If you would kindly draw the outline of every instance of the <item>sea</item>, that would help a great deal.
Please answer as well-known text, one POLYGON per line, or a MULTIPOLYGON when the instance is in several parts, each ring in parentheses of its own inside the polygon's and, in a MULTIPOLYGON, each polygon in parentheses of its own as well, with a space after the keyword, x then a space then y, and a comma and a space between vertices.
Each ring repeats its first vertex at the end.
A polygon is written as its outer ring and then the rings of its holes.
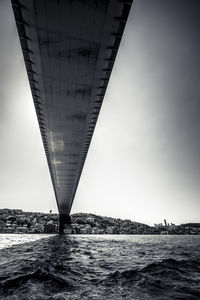
POLYGON ((200 299, 200 236, 182 235, 64 235, 0 234, 0 299, 36 299, 40 300, 47 299, 104 299, 108 300, 127 299, 133 300, 196 299, 200 299))

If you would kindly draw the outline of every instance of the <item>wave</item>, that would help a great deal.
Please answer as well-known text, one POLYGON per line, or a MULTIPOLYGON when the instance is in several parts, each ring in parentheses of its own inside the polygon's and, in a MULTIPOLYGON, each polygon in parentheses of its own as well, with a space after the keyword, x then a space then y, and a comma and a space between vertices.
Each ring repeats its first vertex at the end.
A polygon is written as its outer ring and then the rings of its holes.
POLYGON ((146 251, 146 245, 140 245, 138 250, 136 243, 132 242, 132 248, 128 247, 128 251, 125 250, 124 243, 113 246, 113 241, 106 240, 98 242, 94 239, 94 243, 85 238, 79 237, 72 238, 55 236, 44 240, 26 244, 13 246, 9 249, 0 250, 0 299, 74 299, 98 299, 119 300, 123 299, 132 300, 145 300, 186 299, 195 300, 200 299, 199 277, 200 271, 200 258, 198 250, 199 242, 192 249, 184 246, 182 250, 179 246, 179 252, 175 251, 177 247, 177 239, 176 239, 174 248, 166 248, 166 252, 164 246, 156 248, 153 243, 152 251, 146 251))
POLYGON ((69 268, 57 265, 53 267, 45 261, 41 263, 37 261, 33 262, 29 260, 18 260, 1 266, 0 279, 0 295, 4 297, 8 294, 12 292, 12 290, 17 290, 22 287, 25 288, 31 286, 39 284, 43 286, 45 285, 45 289, 52 293, 57 292, 61 290, 68 291, 74 290, 76 287, 76 279, 73 271, 69 268))
POLYGON ((167 299, 188 299, 200 299, 199 279, 200 269, 200 260, 178 260, 170 258, 168 259, 163 259, 162 261, 151 263, 146 266, 142 268, 138 268, 130 269, 122 271, 116 271, 109 274, 105 279, 98 283, 100 284, 104 284, 107 286, 115 286, 120 283, 124 287, 134 288, 138 288, 142 289, 146 291, 156 299, 162 296, 164 300, 164 296, 167 295, 167 299))
POLYGON ((150 275, 159 276, 162 278, 167 277, 168 274, 172 274, 173 273, 177 275, 179 272, 179 275, 183 277, 185 272, 186 273, 188 278, 188 273, 192 272, 193 274, 199 272, 200 272, 200 260, 178 260, 170 258, 169 259, 165 259, 159 262, 150 263, 150 264, 142 268, 128 269, 130 270, 121 271, 117 271, 110 273, 107 277, 107 279, 113 280, 118 279, 130 279, 134 280, 137 279, 137 276, 142 275, 150 275))

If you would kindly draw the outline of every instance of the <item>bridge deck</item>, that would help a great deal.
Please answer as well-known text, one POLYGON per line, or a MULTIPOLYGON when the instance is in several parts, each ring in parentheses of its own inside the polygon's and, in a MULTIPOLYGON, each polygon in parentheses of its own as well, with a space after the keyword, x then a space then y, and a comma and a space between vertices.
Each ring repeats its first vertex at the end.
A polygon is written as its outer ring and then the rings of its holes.
POLYGON ((70 211, 91 140, 110 76, 131 5, 131 1, 109 0, 67 0, 17 0, 13 0, 12 4, 31 89, 50 172, 60 215, 68 215, 70 211))

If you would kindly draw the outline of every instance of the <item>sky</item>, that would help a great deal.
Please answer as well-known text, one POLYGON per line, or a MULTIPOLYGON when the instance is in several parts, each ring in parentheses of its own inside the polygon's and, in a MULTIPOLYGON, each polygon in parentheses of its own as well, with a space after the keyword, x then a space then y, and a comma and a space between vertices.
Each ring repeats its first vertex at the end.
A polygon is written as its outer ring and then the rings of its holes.
MULTIPOLYGON (((133 220, 151 225, 162 222, 164 218, 171 223, 200 222, 200 114, 200 87, 199 83, 200 73, 200 2, 193 0, 135 0, 132 7, 95 131, 71 212, 89 212, 101 215, 133 220)), ((37 121, 10 2, 6 0, 0 0, 0 7, 0 183, 0 208, 20 208, 27 211, 57 212, 56 203, 37 121)))

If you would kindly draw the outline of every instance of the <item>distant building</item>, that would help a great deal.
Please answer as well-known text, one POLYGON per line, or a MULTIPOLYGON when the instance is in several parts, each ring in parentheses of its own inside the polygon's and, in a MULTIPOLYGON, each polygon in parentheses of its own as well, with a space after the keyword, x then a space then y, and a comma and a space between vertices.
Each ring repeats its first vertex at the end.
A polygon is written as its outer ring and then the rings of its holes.
POLYGON ((6 227, 4 230, 4 233, 13 233, 14 231, 14 229, 10 227, 6 227))
POLYGON ((80 230, 80 234, 86 234, 87 232, 86 233, 86 228, 81 228, 80 230))
POLYGON ((19 228, 18 226, 15 230, 16 233, 27 233, 28 231, 27 227, 22 226, 24 227, 22 227, 21 225, 19 228))
POLYGON ((106 231, 107 234, 113 234, 113 226, 107 226, 106 231))
POLYGON ((10 227, 11 226, 11 222, 9 221, 6 222, 6 227, 10 227))
POLYGON ((86 219, 86 223, 92 225, 94 225, 94 218, 92 217, 87 217, 86 219))
POLYGON ((2 231, 5 227, 5 222, 0 220, 0 231, 2 231))
POLYGON ((72 234, 72 228, 65 228, 64 231, 65 234, 72 234))
POLYGON ((87 226, 86 224, 85 230, 86 228, 86 233, 89 234, 93 233, 92 232, 92 227, 88 224, 87 226))
POLYGON ((160 232, 161 235, 165 235, 168 234, 168 231, 165 230, 160 232))
POLYGON ((16 209, 14 210, 15 214, 22 214, 24 212, 20 209, 16 209))
POLYGON ((92 234, 99 234, 99 229, 97 227, 93 227, 95 228, 92 228, 92 234))

